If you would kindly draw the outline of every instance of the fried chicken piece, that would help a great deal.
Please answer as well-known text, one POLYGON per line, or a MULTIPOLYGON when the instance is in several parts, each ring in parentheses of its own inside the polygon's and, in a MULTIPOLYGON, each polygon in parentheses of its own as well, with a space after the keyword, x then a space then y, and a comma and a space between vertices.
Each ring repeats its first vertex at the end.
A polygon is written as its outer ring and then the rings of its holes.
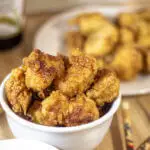
MULTIPOLYGON (((150 46, 150 35, 149 37, 150 33, 150 24, 147 22, 141 17, 136 13, 122 13, 119 17, 118 21, 121 27, 125 27, 131 30, 132 30, 132 31, 136 38, 137 42, 138 45, 143 46, 145 47, 150 46)), ((124 33, 124 36, 127 36, 127 34, 125 35, 124 33)), ((129 32, 128 35, 129 37, 129 32)))
POLYGON ((117 29, 114 25, 106 23, 102 28, 97 30, 97 31, 92 33, 88 36, 86 41, 85 42, 84 49, 85 53, 96 57, 102 56, 106 56, 104 55, 108 54, 114 50, 114 47, 118 40, 118 35, 119 33, 117 29))
MULTIPOLYGON (((69 108, 67 117, 65 119, 65 126, 75 126, 88 123, 92 121, 97 120, 99 117, 99 112, 94 101, 87 97, 83 94, 80 94, 75 97, 71 99, 70 98, 69 104, 69 108)), ((102 115, 101 113, 100 115, 102 115)))
POLYGON ((44 90, 46 88, 51 85, 52 81, 56 78, 60 78, 64 73, 64 64, 63 60, 61 56, 53 56, 46 54, 45 54, 40 51, 36 49, 27 57, 23 60, 23 67, 26 71, 25 76, 25 82, 28 88, 31 88, 32 90, 37 92, 40 91, 44 90))
POLYGON ((93 81, 95 75, 97 71, 97 66, 96 59, 85 54, 79 51, 75 51, 71 57, 70 58, 70 62, 71 66, 68 69, 66 73, 66 76, 59 81, 56 86, 56 89, 60 90, 62 92, 68 96, 70 96, 71 97, 76 95, 82 93, 87 90, 93 81))
POLYGON ((134 79, 137 75, 138 72, 140 72, 143 66, 142 65, 142 57, 139 51, 138 51, 132 46, 129 45, 125 46, 121 46, 117 48, 116 53, 114 57, 114 58, 110 64, 110 68, 114 69, 114 70, 117 74, 120 79, 123 80, 130 80, 134 79))
POLYGON ((80 50, 84 49, 83 48, 84 42, 84 38, 81 34, 80 32, 76 31, 71 31, 66 34, 66 39, 67 49, 69 53, 70 54, 71 54, 73 50, 78 48, 80 50))
POLYGON ((96 102, 97 106, 101 106, 105 104, 103 103, 109 103, 113 102, 118 95, 119 94, 119 90, 120 84, 119 80, 114 72, 107 69, 100 69, 100 71, 99 69, 95 78, 94 84, 93 85, 86 93, 87 96, 96 102))
POLYGON ((126 27, 134 31, 137 31, 137 24, 140 20, 140 18, 136 13, 130 12, 124 12, 126 13, 121 13, 118 17, 117 19, 118 23, 121 27, 126 27))
POLYGON ((80 33, 85 36, 87 36, 92 33, 104 26, 105 23, 109 21, 101 14, 99 13, 84 13, 82 14, 81 14, 75 18, 74 18, 69 21, 71 25, 78 25, 79 27, 80 33))
POLYGON ((41 107, 42 109, 41 101, 37 100, 34 100, 33 104, 30 106, 28 111, 27 116, 30 118, 32 122, 40 124, 43 124, 43 122, 45 119, 43 113, 42 115, 41 107))
POLYGON ((99 112, 97 107, 96 106, 95 102, 88 98, 83 94, 79 95, 75 98, 73 98, 69 100, 67 96, 63 95, 60 91, 53 91, 50 96, 45 99, 45 100, 41 102, 36 100, 29 110, 29 112, 28 117, 29 115, 32 119, 32 121, 43 125, 52 126, 73 126, 87 123, 95 120, 99 118, 99 112))
POLYGON ((6 81, 5 88, 6 95, 9 103, 12 108, 13 111, 17 113, 21 113, 26 114, 28 107, 31 101, 32 93, 28 89, 25 84, 25 77, 24 72, 21 68, 17 68, 13 70, 12 71, 10 78, 6 81))
POLYGON ((127 28, 123 27, 121 27, 119 31, 120 35, 120 43, 123 44, 134 44, 136 40, 136 36, 134 32, 131 30, 127 28))
POLYGON ((37 123, 49 126, 53 126, 62 125, 64 124, 64 120, 68 112, 68 107, 69 105, 68 98, 60 92, 58 91, 53 91, 50 96, 43 100, 40 104, 36 102, 31 108, 29 112, 30 116, 32 116, 32 120, 37 123), (39 105, 38 106, 38 107, 35 106, 39 105))

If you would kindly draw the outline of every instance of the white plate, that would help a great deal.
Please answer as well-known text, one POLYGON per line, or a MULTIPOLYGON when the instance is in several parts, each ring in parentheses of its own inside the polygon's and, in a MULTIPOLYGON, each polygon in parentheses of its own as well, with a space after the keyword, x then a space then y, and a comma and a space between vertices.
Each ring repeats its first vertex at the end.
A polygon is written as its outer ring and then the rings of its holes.
POLYGON ((31 140, 17 139, 14 139, 10 140, 0 140, 0 150, 59 150, 54 147, 45 143, 39 141, 31 140))
MULTIPOLYGON (((71 29, 68 25, 67 22, 68 19, 72 18, 78 14, 85 12, 100 12, 111 19, 113 19, 118 13, 126 11, 129 11, 141 8, 141 6, 136 8, 132 6, 133 7, 118 7, 120 6, 112 7, 111 7, 91 6, 83 6, 68 11, 61 14, 52 18, 45 23, 37 32, 35 36, 34 43, 34 47, 42 50, 50 54, 55 55, 57 54, 57 52, 67 55, 64 42, 64 33, 71 29)), ((124 96, 130 95, 143 94, 150 93, 150 75, 146 75, 148 76, 141 76, 137 77, 134 81, 126 82, 122 82, 121 85, 121 91, 124 96)))

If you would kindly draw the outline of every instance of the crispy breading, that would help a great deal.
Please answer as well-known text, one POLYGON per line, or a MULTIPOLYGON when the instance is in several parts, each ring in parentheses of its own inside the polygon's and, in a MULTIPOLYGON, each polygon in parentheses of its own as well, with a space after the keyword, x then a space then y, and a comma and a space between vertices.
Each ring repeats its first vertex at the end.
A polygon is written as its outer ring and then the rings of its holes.
POLYGON ((84 38, 81 34, 80 32, 76 31, 69 31, 71 32, 67 32, 66 36, 65 40, 66 38, 66 43, 68 52, 71 56, 72 51, 75 49, 77 49, 82 50, 83 48, 84 42, 84 38))
POLYGON ((134 79, 137 75, 138 72, 140 72, 143 66, 142 65, 142 57, 139 51, 138 51, 131 45, 125 45, 127 46, 123 45, 125 46, 119 46, 116 51, 114 58, 110 64, 110 68, 114 69, 114 70, 117 74, 120 79, 123 80, 130 80, 134 79))
POLYGON ((67 96, 63 95, 60 91, 53 91, 51 94, 51 95, 41 102, 36 100, 29 110, 28 116, 30 116, 34 122, 45 125, 50 126, 73 126, 87 123, 95 120, 99 118, 99 112, 97 107, 96 106, 95 102, 88 98, 83 94, 69 100, 67 96))
POLYGON ((71 66, 68 69, 64 78, 61 79, 57 84, 56 89, 58 89, 68 96, 70 96, 71 97, 76 95, 77 94, 83 93, 86 89, 88 89, 92 82, 93 82, 95 74, 96 74, 97 70, 97 66, 96 59, 92 57, 82 53, 83 52, 77 51, 73 53, 73 54, 70 58, 70 62, 71 66))
POLYGON ((92 121, 97 120, 99 117, 99 112, 94 101, 87 97, 83 94, 80 94, 75 97, 71 99, 70 98, 69 105, 68 114, 66 118, 65 119, 65 126, 75 126, 88 123, 92 121))
POLYGON ((25 76, 25 80, 27 87, 32 89, 34 91, 41 91, 45 89, 46 88, 51 85, 52 81, 56 78, 60 78, 64 73, 65 67, 64 69, 64 64, 63 60, 61 56, 53 56, 46 54, 45 54, 40 51, 36 49, 36 50, 33 51, 28 57, 24 58, 23 63, 24 66, 23 67, 26 71, 25 76))
POLYGON ((114 101, 115 99, 119 94, 120 83, 119 80, 114 72, 107 69, 100 69, 100 71, 99 69, 95 78, 94 84, 93 85, 86 93, 87 96, 95 101, 98 106, 101 106, 105 104, 103 103, 110 103, 114 101))
POLYGON ((17 68, 13 70, 12 71, 10 78, 6 81, 5 86, 5 90, 7 97, 8 101, 14 112, 19 113, 21 113, 26 114, 28 107, 31 101, 32 94, 30 90, 28 90, 25 84, 25 77, 24 72, 21 68, 17 68))
MULTIPOLYGON (((50 96, 45 99, 41 102, 39 107, 31 107, 29 113, 31 117, 32 115, 32 120, 37 123, 49 126, 53 126, 62 125, 64 124, 64 119, 66 116, 68 112, 68 107, 69 105, 68 98, 60 92, 58 91, 53 91, 50 96)), ((37 105, 36 103, 35 105, 37 105)))
POLYGON ((78 16, 70 20, 70 24, 73 25, 78 25, 79 27, 80 33, 85 36, 87 36, 92 33, 104 26, 105 23, 109 21, 101 14, 99 13, 84 13, 82 14, 81 14, 78 16))
POLYGON ((105 23, 104 26, 99 29, 95 32, 92 33, 88 36, 86 41, 85 42, 84 49, 85 53, 96 57, 103 56, 107 54, 108 54, 114 50, 114 47, 117 42, 118 42, 118 38, 119 34, 118 30, 113 24, 109 23, 105 23))

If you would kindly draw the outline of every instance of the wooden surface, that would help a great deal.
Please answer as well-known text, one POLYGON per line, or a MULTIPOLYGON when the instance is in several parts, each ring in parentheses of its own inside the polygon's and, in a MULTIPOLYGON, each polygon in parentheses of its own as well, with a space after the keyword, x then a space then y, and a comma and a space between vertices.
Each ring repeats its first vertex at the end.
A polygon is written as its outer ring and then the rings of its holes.
MULTIPOLYGON (((0 51, 0 82, 2 81, 6 74, 7 75, 11 70, 11 69, 20 65, 23 57, 28 55, 29 53, 32 49, 32 43, 34 36, 34 35, 37 30, 45 21, 51 17, 51 15, 47 14, 42 14, 44 15, 36 16, 28 16, 25 28, 24 39, 22 43, 14 49, 7 51, 4 52, 0 51)), ((150 136, 150 95, 144 95, 142 96, 127 97, 122 99, 125 100, 129 101, 129 102, 131 106, 130 112, 132 121, 133 135, 134 142, 136 147, 141 143, 149 136, 150 136)), ((122 115, 121 106, 117 113, 114 117, 111 128, 103 140, 99 145, 96 150, 125 150, 124 137, 122 115)), ((0 117, 0 139, 4 139, 13 138, 13 136, 10 131, 6 121, 5 114, 1 114, 0 117)))

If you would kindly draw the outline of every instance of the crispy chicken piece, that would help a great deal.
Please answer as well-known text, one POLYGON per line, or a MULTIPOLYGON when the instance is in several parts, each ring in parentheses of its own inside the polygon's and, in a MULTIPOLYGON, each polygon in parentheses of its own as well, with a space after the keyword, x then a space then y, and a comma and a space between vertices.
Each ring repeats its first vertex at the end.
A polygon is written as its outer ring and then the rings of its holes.
POLYGON ((32 115, 32 120, 37 123, 49 126, 53 126, 62 125, 64 124, 64 119, 66 116, 68 112, 68 107, 69 105, 68 98, 60 92, 58 91, 53 91, 49 97, 48 97, 39 104, 39 102, 37 102, 30 108, 29 113, 31 117, 32 115), (38 104, 38 108, 37 106, 38 104))
POLYGON ((42 115, 41 107, 42 109, 41 101, 37 100, 34 100, 33 104, 30 106, 28 111, 27 115, 30 119, 32 122, 40 124, 44 124, 43 123, 45 119, 43 113, 42 115))
POLYGON ((59 81, 56 86, 56 89, 58 89, 66 95, 71 97, 76 95, 82 93, 87 90, 93 81, 94 79, 94 77, 97 71, 97 66, 96 59, 85 54, 79 51, 75 51, 71 57, 70 58, 70 62, 71 66, 68 69, 66 73, 66 76, 59 81))
POLYGON ((134 31, 137 31, 137 24, 140 20, 140 18, 136 13, 130 12, 124 12, 126 13, 122 13, 118 16, 117 21, 118 19, 118 23, 121 27, 125 27, 129 28, 134 31))
POLYGON ((108 24, 104 24, 104 26, 99 29, 95 32, 92 33, 88 36, 86 41, 85 42, 84 49, 85 53, 96 57, 103 56, 113 51, 114 49, 114 47, 118 40, 118 33, 119 33, 116 27, 113 25, 109 23, 110 24, 106 23, 108 24))
POLYGON ((51 85, 52 81, 56 78, 60 78, 64 73, 64 64, 63 60, 61 56, 53 56, 46 54, 45 54, 38 50, 34 50, 30 55, 23 60, 23 66, 26 71, 25 76, 25 82, 28 88, 31 88, 32 90, 37 92, 40 91, 44 90, 46 88, 51 85))
POLYGON ((83 48, 84 42, 84 38, 81 34, 80 32, 76 31, 71 31, 66 34, 66 39, 67 49, 70 55, 74 49, 77 49, 82 50, 83 48))
POLYGON ((104 26, 105 23, 109 21, 101 14, 99 13, 84 13, 80 15, 75 18, 74 18, 69 21, 71 25, 78 25, 79 27, 80 33, 85 36, 87 36, 92 33, 104 26))
POLYGON ((8 99, 8 101, 11 106, 13 111, 17 113, 21 113, 26 114, 28 107, 31 101, 32 93, 27 88, 25 84, 25 77, 24 72, 21 68, 17 68, 13 70, 12 71, 10 78, 6 81, 5 87, 5 91, 8 99))
POLYGON ((115 55, 114 58, 110 64, 110 68, 114 69, 116 72, 118 76, 121 80, 129 80, 134 79, 139 71, 141 71, 142 67, 143 67, 142 64, 142 57, 139 51, 137 51, 133 46, 129 46, 129 45, 127 46, 122 46, 118 47, 115 55))
POLYGON ((134 32, 128 28, 124 27, 121 27, 119 31, 120 35, 120 43, 123 44, 134 44, 136 40, 136 36, 134 32))
POLYGON ((98 106, 101 106, 105 104, 105 103, 109 103, 113 102, 118 95, 119 94, 119 90, 120 84, 119 80, 114 72, 107 69, 100 69, 100 71, 99 69, 95 78, 94 84, 93 85, 86 93, 87 96, 95 101, 98 106))
POLYGON ((34 103, 30 109, 29 108, 29 112, 28 116, 30 116, 34 122, 45 125, 50 126, 72 126, 79 125, 90 122, 99 118, 99 114, 98 109, 96 106, 95 102, 88 98, 83 94, 69 100, 67 96, 63 95, 60 91, 53 91, 50 96, 43 101, 42 102, 36 101, 34 103))
MULTIPOLYGON (((131 30, 134 34, 137 40, 137 44, 141 46, 148 47, 146 46, 150 46, 150 35, 149 37, 150 33, 150 24, 147 22, 141 17, 136 13, 122 13, 119 17, 118 21, 121 27, 125 27, 131 30)), ((127 34, 124 34, 124 36, 127 36, 127 34)), ((128 35, 129 37, 129 32, 128 35)))
MULTIPOLYGON (((87 97, 83 94, 80 94, 75 97, 71 99, 70 98, 69 104, 69 108, 67 117, 65 119, 65 126, 75 126, 88 123, 92 121, 97 120, 99 117, 99 112, 94 101, 87 97)), ((101 113, 100 115, 102 115, 101 113)))

